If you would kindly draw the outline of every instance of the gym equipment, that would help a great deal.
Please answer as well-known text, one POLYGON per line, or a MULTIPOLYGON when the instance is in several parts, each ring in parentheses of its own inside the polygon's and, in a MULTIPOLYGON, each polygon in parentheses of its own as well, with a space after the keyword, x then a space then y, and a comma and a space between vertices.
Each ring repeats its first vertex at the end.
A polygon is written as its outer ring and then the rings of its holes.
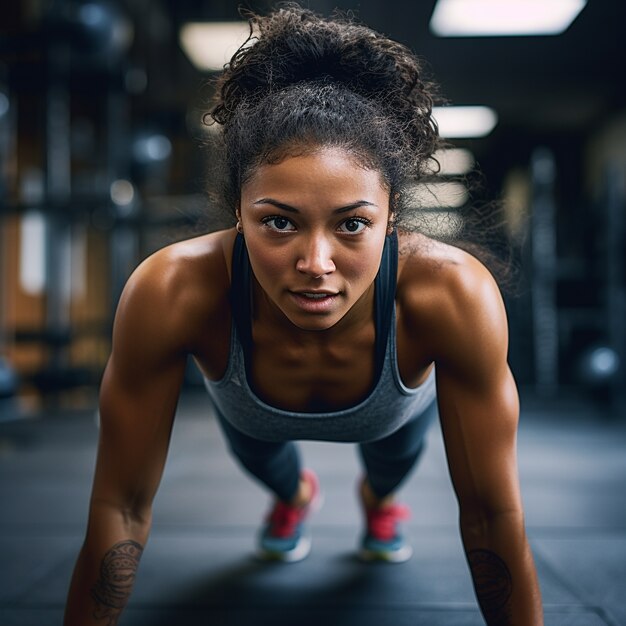
POLYGON ((0 356, 0 422, 10 420, 15 418, 17 414, 17 406, 15 400, 18 387, 18 376, 6 359, 0 356))
POLYGON ((555 160, 551 151, 546 148, 537 148, 533 153, 531 159, 532 201, 532 307, 534 346, 535 385, 538 393, 544 396, 552 396, 556 393, 559 380, 558 353, 558 319, 556 301, 557 258, 556 253, 556 208, 554 200, 554 190, 556 174, 555 160))

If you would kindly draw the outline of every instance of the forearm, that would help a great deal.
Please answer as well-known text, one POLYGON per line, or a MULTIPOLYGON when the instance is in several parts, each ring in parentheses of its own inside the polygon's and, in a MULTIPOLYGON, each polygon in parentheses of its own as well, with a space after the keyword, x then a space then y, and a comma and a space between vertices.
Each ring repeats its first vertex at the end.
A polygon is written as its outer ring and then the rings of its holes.
POLYGON ((114 626, 118 621, 130 597, 142 553, 148 536, 150 525, 149 520, 137 520, 122 511, 100 506, 100 510, 92 511, 86 538, 77 560, 71 583, 67 601, 64 622, 65 626, 114 626))
POLYGON ((532 554, 525 533, 523 517, 521 513, 515 513, 476 517, 461 516, 461 532, 477 598, 484 618, 488 625, 507 626, 541 626, 543 622, 541 596, 532 554))

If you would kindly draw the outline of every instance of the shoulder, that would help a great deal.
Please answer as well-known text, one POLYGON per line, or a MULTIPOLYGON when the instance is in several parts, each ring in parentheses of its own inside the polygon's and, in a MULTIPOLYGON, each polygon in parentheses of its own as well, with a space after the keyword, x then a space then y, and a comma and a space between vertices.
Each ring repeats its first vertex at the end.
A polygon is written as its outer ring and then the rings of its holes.
POLYGON ((506 313, 500 291, 492 275, 480 261, 461 249, 415 234, 407 234, 400 237, 400 257, 397 299, 404 323, 414 338, 428 344, 429 352, 438 365, 455 364, 470 360, 476 365, 479 359, 505 359, 508 346, 508 331, 506 313))
POLYGON ((196 323, 209 320, 220 313, 225 303, 230 284, 231 255, 235 232, 228 230, 202 236, 176 243, 159 250, 148 257, 135 269, 126 284, 119 302, 115 323, 116 329, 131 333, 168 336, 172 342, 184 344, 192 338, 196 323))
POLYGON ((164 247, 147 257, 136 269, 130 277, 127 288, 146 286, 158 293, 165 291, 169 296, 179 294, 196 282, 208 278, 211 283, 229 281, 230 269, 230 259, 234 238, 234 230, 220 231, 186 240, 164 247))

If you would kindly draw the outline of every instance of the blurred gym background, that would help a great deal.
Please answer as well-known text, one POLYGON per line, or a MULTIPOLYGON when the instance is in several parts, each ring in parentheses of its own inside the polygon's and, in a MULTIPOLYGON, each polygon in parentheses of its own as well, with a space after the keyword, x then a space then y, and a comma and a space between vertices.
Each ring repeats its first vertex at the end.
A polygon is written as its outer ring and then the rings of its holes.
MULTIPOLYGON (((275 4, 268 0, 23 0, 4 4, 0 20, 0 414, 3 421, 54 410, 95 407, 99 380, 109 352, 112 321, 119 293, 133 268, 152 251, 173 241, 221 226, 219 212, 205 196, 211 154, 201 148, 208 131, 201 121, 213 94, 210 80, 245 36, 238 5, 262 12, 275 4)), ((426 58, 449 103, 436 114, 443 133, 457 149, 442 155, 443 170, 432 179, 428 211, 453 217, 466 200, 464 177, 478 164, 485 177, 485 197, 503 202, 505 218, 502 227, 522 267, 517 286, 507 298, 511 330, 510 362, 523 393, 549 402, 578 398, 601 407, 601 414, 623 419, 626 402, 626 50, 626 4, 619 0, 525 1, 522 16, 513 14, 516 2, 497 2, 485 13, 470 0, 362 1, 309 0, 308 7, 328 15, 336 7, 353 11, 366 24, 402 42, 426 58), (513 26, 496 24, 495 17, 513 18, 513 26), (469 16, 446 14, 459 8, 471 9, 469 16), (535 17, 552 20, 537 26, 535 17)), ((186 385, 197 386, 198 377, 190 366, 186 385)))

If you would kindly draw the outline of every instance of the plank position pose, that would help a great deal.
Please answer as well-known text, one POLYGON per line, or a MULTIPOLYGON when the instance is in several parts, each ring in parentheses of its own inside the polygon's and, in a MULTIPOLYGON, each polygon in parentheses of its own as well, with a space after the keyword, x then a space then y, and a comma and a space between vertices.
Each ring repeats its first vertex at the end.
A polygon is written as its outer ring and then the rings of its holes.
POLYGON ((439 141, 432 117, 432 93, 419 61, 407 48, 345 18, 324 18, 290 4, 263 17, 251 16, 257 41, 237 52, 221 77, 212 118, 217 123, 224 150, 224 200, 236 215, 236 227, 171 245, 148 257, 132 275, 121 298, 114 327, 113 350, 102 381, 100 440, 86 538, 75 568, 66 609, 66 625, 115 624, 127 602, 150 528, 152 502, 162 474, 187 356, 192 355, 205 377, 210 403, 236 459, 274 495, 273 506, 259 534, 259 553, 268 558, 294 562, 307 556, 310 544, 304 525, 321 492, 314 472, 301 467, 296 440, 357 442, 364 468, 359 487, 365 527, 359 554, 366 560, 405 561, 412 552, 399 530, 406 511, 393 496, 420 456, 426 431, 438 409, 452 481, 460 508, 460 530, 478 602, 487 624, 542 625, 540 592, 525 529, 516 462, 518 395, 507 361, 507 321, 499 290, 485 266, 469 253, 406 228, 406 183, 424 177, 439 141))

